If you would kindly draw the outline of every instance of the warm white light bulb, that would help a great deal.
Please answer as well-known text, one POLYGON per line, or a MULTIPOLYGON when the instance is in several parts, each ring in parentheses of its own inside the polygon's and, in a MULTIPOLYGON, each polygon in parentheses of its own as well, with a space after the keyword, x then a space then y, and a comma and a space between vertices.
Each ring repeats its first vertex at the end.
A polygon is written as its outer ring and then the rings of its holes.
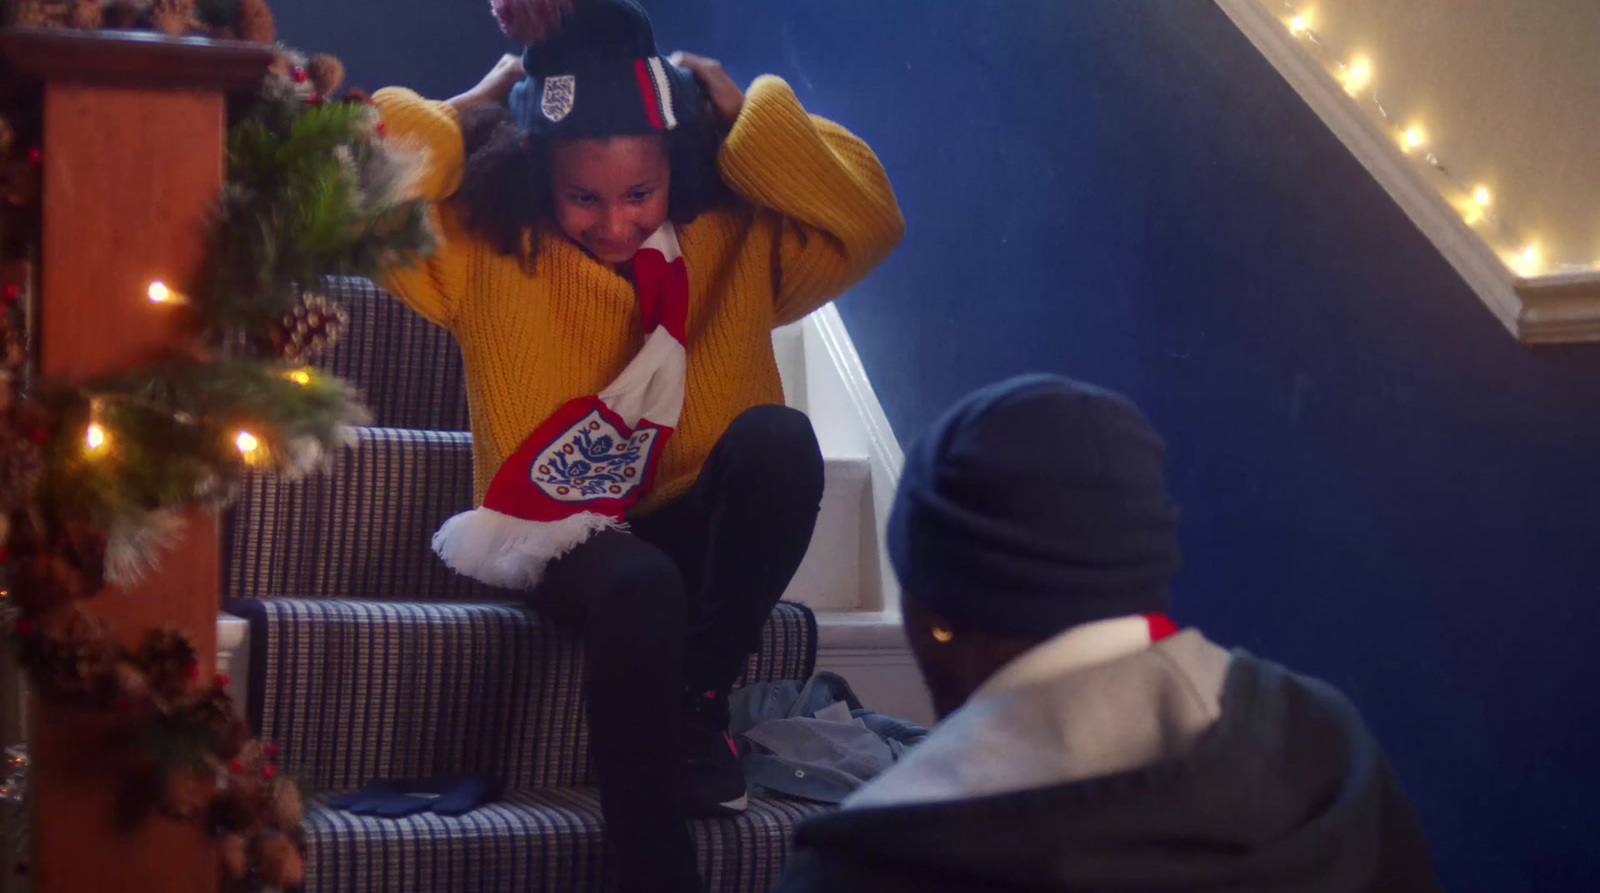
POLYGON ((310 384, 312 380, 310 373, 303 369, 290 372, 287 377, 292 381, 300 385, 305 386, 310 384))
POLYGON ((97 451, 104 447, 107 439, 106 433, 103 427, 97 423, 90 423, 86 430, 85 440, 87 448, 91 451, 97 451))
POLYGON ((1537 275, 1542 269, 1542 253, 1537 245, 1529 244, 1522 249, 1517 258, 1521 273, 1526 276, 1537 275))
POLYGON ((247 456, 253 454, 259 447, 259 441, 254 435, 247 431, 240 431, 237 436, 235 443, 239 452, 247 456))
POLYGON ((1371 61, 1364 57, 1357 57, 1349 66, 1345 73, 1344 84, 1348 91, 1354 92, 1363 88, 1369 84, 1373 77, 1373 67, 1371 61))
POLYGON ((1474 189, 1472 197, 1474 202, 1482 208, 1488 208, 1492 203, 1492 194, 1486 186, 1479 185, 1474 189))
POLYGON ((1409 151, 1413 151, 1425 145, 1426 141, 1426 136, 1423 130, 1417 126, 1412 126, 1405 131, 1402 137, 1402 144, 1409 151))
POLYGON ((171 300, 171 293, 167 286, 161 281, 155 281, 150 284, 148 291, 148 296, 151 301, 157 303, 165 303, 171 300))
POLYGON ((1310 27, 1309 17, 1303 13, 1294 16, 1290 19, 1289 23, 1290 31, 1296 34, 1301 34, 1307 31, 1310 27))

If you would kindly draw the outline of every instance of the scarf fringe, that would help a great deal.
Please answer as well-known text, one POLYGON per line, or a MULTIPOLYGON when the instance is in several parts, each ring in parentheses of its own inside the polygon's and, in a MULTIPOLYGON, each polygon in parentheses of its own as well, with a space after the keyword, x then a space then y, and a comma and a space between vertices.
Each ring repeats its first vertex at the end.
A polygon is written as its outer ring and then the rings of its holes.
POLYGON ((625 522, 590 512, 581 512, 556 521, 532 521, 520 519, 491 509, 480 507, 454 516, 446 521, 434 535, 432 545, 435 552, 453 570, 489 585, 522 590, 533 589, 540 583, 549 562, 561 557, 599 532, 607 529, 626 530, 625 522))

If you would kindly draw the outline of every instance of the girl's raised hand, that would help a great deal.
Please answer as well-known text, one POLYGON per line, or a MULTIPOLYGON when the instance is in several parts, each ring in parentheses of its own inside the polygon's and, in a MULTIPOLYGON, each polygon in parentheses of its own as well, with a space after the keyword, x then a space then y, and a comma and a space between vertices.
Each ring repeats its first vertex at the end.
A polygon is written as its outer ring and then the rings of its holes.
POLYGON ((453 98, 449 102, 459 110, 463 110, 474 105, 489 103, 505 103, 514 85, 526 76, 520 56, 509 54, 502 56, 488 74, 475 86, 466 92, 453 98))
POLYGON ((688 70, 693 74, 708 98, 719 124, 724 130, 731 129, 742 109, 745 99, 744 93, 725 71, 719 61, 680 51, 672 54, 668 59, 672 64, 688 70))

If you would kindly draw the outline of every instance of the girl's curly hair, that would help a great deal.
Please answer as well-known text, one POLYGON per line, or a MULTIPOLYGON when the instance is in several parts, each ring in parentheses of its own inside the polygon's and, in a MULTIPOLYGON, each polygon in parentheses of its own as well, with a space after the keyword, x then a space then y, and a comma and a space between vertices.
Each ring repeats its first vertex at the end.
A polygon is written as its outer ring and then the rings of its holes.
MULTIPOLYGON (((550 181, 550 141, 521 130, 503 106, 487 104, 469 108, 462 116, 462 131, 466 156, 461 183, 452 200, 461 208, 463 224, 469 231, 487 240, 499 254, 515 257, 531 270, 539 239, 527 237, 554 220, 550 181)), ((688 223, 703 212, 729 199, 731 194, 718 174, 715 157, 721 139, 709 119, 671 131, 666 138, 671 175, 668 218, 679 225, 688 223)))

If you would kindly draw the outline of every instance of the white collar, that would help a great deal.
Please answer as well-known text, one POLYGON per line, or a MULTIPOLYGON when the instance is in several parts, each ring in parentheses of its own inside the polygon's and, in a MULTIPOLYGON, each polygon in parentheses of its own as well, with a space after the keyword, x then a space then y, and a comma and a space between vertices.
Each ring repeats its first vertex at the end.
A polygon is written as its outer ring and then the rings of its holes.
POLYGON ((1033 683, 1132 655, 1149 647, 1152 642, 1149 621, 1142 615, 1130 615, 1093 622, 1072 627, 1022 654, 998 670, 973 693, 972 700, 1024 687, 1033 683))

